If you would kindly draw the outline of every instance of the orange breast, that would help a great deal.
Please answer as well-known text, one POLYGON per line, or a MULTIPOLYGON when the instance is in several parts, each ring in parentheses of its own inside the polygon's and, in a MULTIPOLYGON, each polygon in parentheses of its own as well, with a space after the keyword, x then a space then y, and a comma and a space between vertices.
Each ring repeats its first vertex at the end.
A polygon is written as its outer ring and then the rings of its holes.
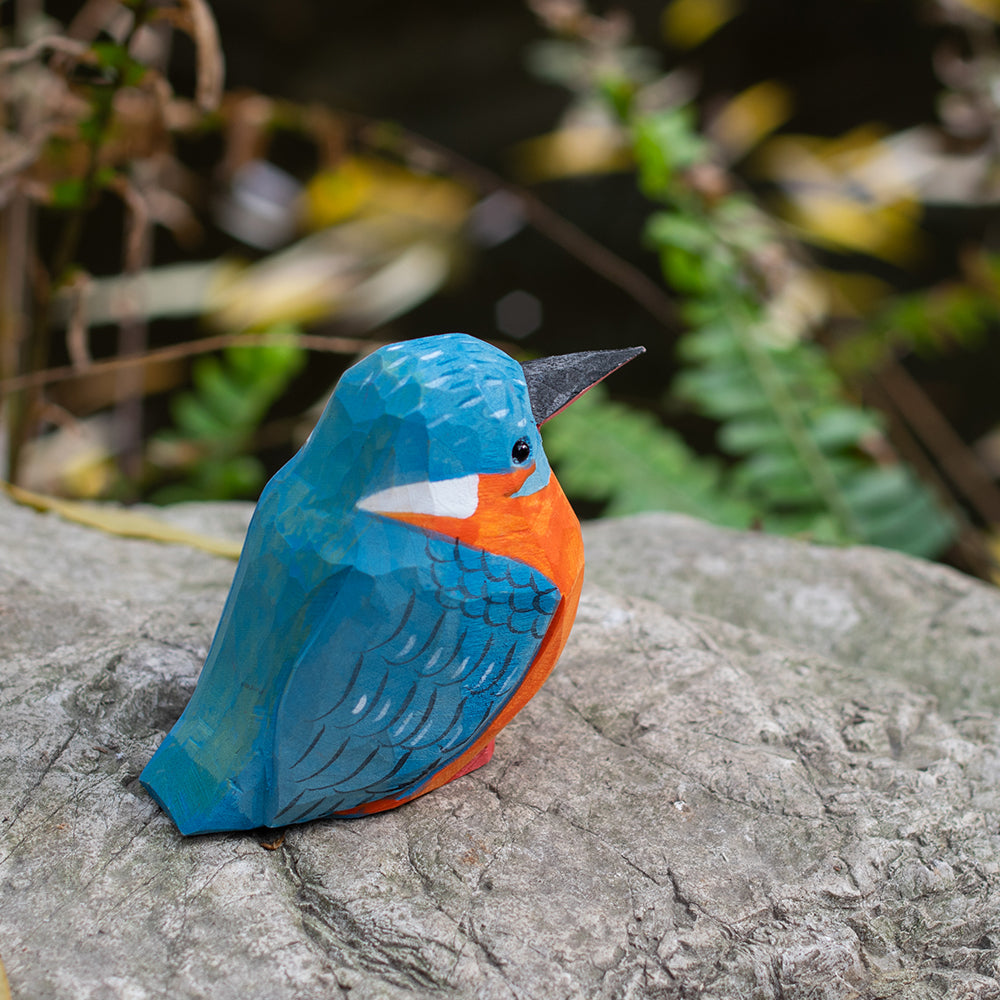
POLYGON ((555 583, 563 597, 524 681, 482 737, 461 756, 437 773, 418 793, 397 799, 383 799, 357 808, 346 815, 368 814, 390 809, 443 785, 463 772, 535 694, 551 672, 566 643, 575 617, 583 581, 584 555, 579 523, 554 474, 545 488, 525 497, 513 497, 534 467, 515 472, 480 477, 478 514, 466 519, 421 515, 400 514, 391 516, 452 537, 469 546, 516 559, 539 570, 555 583))

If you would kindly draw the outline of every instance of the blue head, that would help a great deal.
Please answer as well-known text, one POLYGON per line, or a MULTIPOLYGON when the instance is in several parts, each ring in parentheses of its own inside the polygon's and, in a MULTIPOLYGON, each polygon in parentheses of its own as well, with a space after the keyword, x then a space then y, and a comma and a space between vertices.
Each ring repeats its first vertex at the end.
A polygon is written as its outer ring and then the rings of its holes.
POLYGON ((342 377, 324 413, 304 447, 288 467, 323 496, 323 502, 353 505, 366 496, 409 484, 458 480, 471 475, 506 472, 534 463, 535 468, 518 493, 527 495, 547 485, 550 475, 522 366, 503 352, 468 335, 455 333, 384 346, 348 370, 342 377))

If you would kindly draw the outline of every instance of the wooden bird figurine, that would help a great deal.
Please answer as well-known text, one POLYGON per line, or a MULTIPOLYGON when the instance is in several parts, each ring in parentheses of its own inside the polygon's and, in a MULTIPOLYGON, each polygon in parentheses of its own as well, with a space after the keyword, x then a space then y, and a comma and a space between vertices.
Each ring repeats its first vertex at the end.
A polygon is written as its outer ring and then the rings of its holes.
POLYGON ((142 783, 184 834, 281 826, 329 816, 358 816, 396 807, 488 762, 496 735, 540 688, 565 645, 576 611, 583 579, 583 548, 578 521, 548 465, 538 427, 587 389, 644 349, 576 353, 520 364, 498 349, 464 334, 450 334, 384 346, 345 372, 307 443, 266 485, 253 517, 221 620, 191 702, 141 774, 142 783))

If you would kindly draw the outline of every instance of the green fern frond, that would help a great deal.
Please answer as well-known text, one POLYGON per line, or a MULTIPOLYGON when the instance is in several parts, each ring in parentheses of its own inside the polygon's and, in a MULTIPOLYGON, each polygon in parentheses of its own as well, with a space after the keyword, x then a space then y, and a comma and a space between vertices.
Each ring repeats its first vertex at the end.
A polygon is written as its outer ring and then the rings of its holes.
POLYGON ((724 526, 747 528, 753 521, 755 512, 751 505, 727 494, 719 464, 694 454, 678 435, 660 426, 653 417, 609 400, 602 386, 597 386, 545 426, 545 450, 557 468, 560 481, 571 496, 608 503, 604 514, 614 516, 653 510, 666 510, 694 515, 724 526))
POLYGON ((733 307, 730 322, 696 330, 685 337, 683 353, 691 366, 676 379, 675 391, 703 413, 719 421, 718 446, 738 459, 731 481, 736 493, 759 509, 765 525, 794 525, 795 530, 839 541, 862 541, 925 556, 937 554, 950 540, 955 526, 915 475, 902 464, 879 468, 869 456, 869 442, 883 433, 878 415, 849 402, 821 352, 808 342, 779 348, 769 345, 747 311, 733 307))
MULTIPOLYGON (((901 464, 888 471, 875 465, 869 444, 883 433, 878 416, 853 404, 827 354, 801 334, 789 336, 772 327, 768 314, 768 261, 780 247, 780 236, 759 209, 742 194, 704 197, 686 173, 708 156, 689 114, 676 110, 638 117, 632 132, 642 189, 663 206, 647 221, 646 242, 658 253, 665 280, 686 298, 684 311, 691 328, 678 349, 685 366, 671 392, 719 424, 718 446, 734 458, 734 465, 716 485, 756 512, 756 519, 773 530, 803 532, 836 542, 863 541, 922 555, 937 555, 950 539, 955 527, 917 477, 901 464)), ((969 324, 981 321, 981 313, 963 298, 951 305, 969 324)))
POLYGON ((152 463, 182 476, 181 480, 157 490, 151 498, 155 503, 169 503, 192 499, 228 499, 252 496, 262 487, 266 473, 261 461, 247 453, 253 435, 270 408, 305 362, 305 351, 296 343, 296 330, 285 326, 268 331, 275 334, 287 333, 287 340, 276 339, 261 345, 234 345, 218 356, 207 356, 195 362, 192 373, 193 391, 179 394, 170 402, 175 428, 156 437, 150 448, 152 463))

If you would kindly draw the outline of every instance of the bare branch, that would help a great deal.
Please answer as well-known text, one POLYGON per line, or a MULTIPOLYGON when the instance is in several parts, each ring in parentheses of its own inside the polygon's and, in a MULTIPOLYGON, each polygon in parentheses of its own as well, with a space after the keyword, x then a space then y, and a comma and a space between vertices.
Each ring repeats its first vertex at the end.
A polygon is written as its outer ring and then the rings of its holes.
POLYGON ((962 440, 917 382, 897 363, 893 363, 875 376, 875 382, 885 394, 890 402, 928 450, 955 488, 988 524, 1000 525, 1000 492, 976 455, 962 440))
POLYGON ((49 35, 37 39, 27 46, 17 49, 7 49, 0 52, 0 72, 34 61, 44 51, 56 52, 83 61, 93 61, 93 56, 88 52, 88 47, 81 42, 61 35, 49 35))
POLYGON ((202 111, 214 111, 220 106, 223 92, 225 65, 218 29, 212 12, 205 0, 179 0, 180 9, 161 8, 152 16, 156 19, 162 19, 188 34, 194 42, 196 50, 197 75, 195 102, 202 111))
POLYGON ((67 34, 73 38, 88 42, 97 37, 102 30, 107 30, 112 36, 120 39, 126 29, 124 22, 132 16, 117 0, 87 0, 67 27, 67 34))
MULTIPOLYGON (((118 357, 95 361, 85 370, 88 376, 151 363, 175 360, 212 352, 236 345, 259 346, 288 342, 289 334, 267 334, 231 333, 170 346, 126 357, 118 357)), ((385 342, 357 338, 296 335, 293 340, 296 345, 313 352, 352 355, 365 354, 383 345, 385 342)), ((81 372, 70 365, 25 374, 0 380, 0 395, 61 382, 80 376, 81 372)))
POLYGON ((555 211, 529 191, 507 182, 486 168, 467 160, 459 154, 420 135, 404 129, 394 129, 390 135, 376 126, 368 128, 362 139, 374 148, 385 148, 386 137, 391 142, 402 143, 406 151, 413 149, 436 159, 447 172, 482 192, 505 191, 518 201, 526 219, 537 231, 575 258, 592 271, 618 287, 666 327, 680 328, 683 324, 678 308, 668 294, 654 281, 634 265, 619 256, 555 211))
POLYGON ((152 223, 151 212, 145 193, 141 191, 124 176, 120 175, 113 180, 112 186, 122 199, 127 209, 126 236, 124 251, 124 269, 128 272, 135 272, 145 265, 143 258, 149 230, 152 223))
POLYGON ((64 286, 66 294, 70 297, 70 307, 66 335, 67 350, 74 370, 81 372, 89 368, 93 363, 89 348, 87 319, 85 306, 87 289, 91 282, 90 276, 81 271, 76 274, 69 283, 64 286))

